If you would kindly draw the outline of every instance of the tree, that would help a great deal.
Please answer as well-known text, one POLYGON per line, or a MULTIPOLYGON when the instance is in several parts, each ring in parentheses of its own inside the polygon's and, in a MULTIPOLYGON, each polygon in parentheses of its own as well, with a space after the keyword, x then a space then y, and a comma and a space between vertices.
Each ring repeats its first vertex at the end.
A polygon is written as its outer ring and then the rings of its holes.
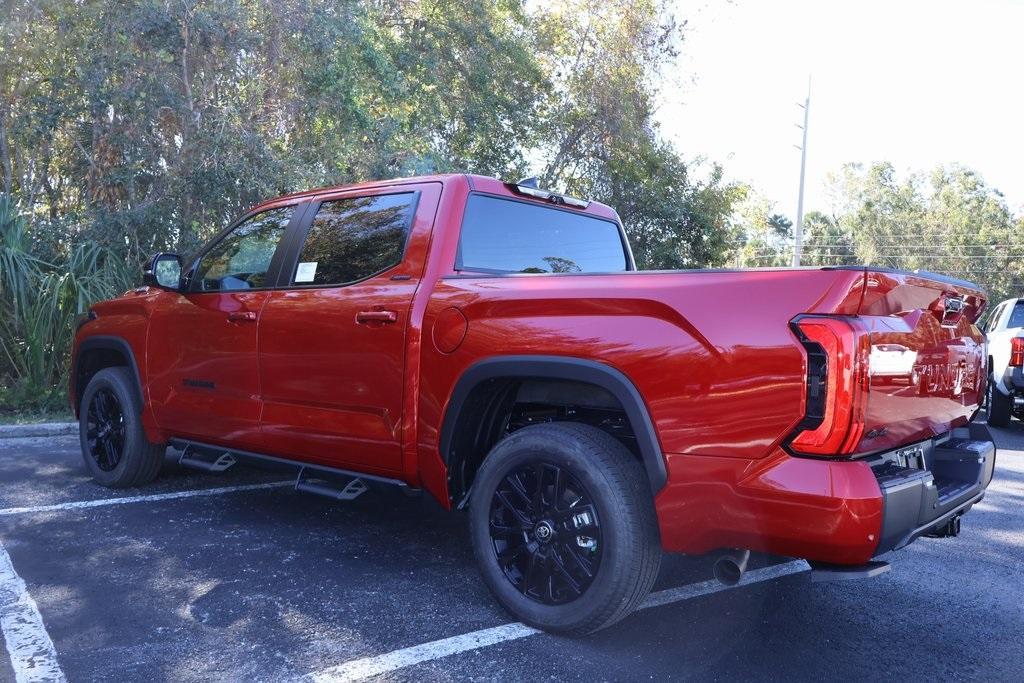
POLYGON ((474 3, 456 0, 354 3, 251 0, 233 3, 193 0, 66 3, 44 0, 7 4, 0 86, 0 147, 5 191, 18 197, 32 224, 44 217, 53 222, 74 223, 73 233, 125 251, 134 260, 160 248, 190 249, 247 206, 269 195, 320 184, 447 170, 499 173, 522 168, 542 76, 531 50, 529 19, 518 2, 474 3))
POLYGON ((804 246, 801 261, 802 265, 854 265, 858 263, 855 240, 852 235, 841 226, 838 220, 819 211, 810 211, 804 218, 804 246))
POLYGON ((988 186, 976 172, 959 165, 937 168, 928 173, 911 173, 901 178, 890 163, 879 163, 867 167, 857 164, 848 164, 830 177, 830 191, 835 208, 831 215, 815 212, 808 213, 805 225, 806 238, 802 262, 807 265, 836 265, 862 263, 902 269, 931 271, 980 284, 995 301, 1024 293, 1024 236, 1020 217, 1014 217, 1000 192, 988 186))
POLYGON ((263 198, 315 186, 434 172, 474 172, 512 179, 540 170, 549 186, 608 203, 620 211, 642 267, 675 268, 721 264, 732 245, 732 212, 742 193, 713 166, 700 172, 660 136, 653 114, 660 74, 672 64, 683 35, 665 0, 571 0, 526 5, 519 0, 378 0, 370 3, 333 0, 7 0, 0 9, 0 190, 12 228, 4 238, 18 258, 0 264, 0 280, 17 280, 37 303, 64 286, 58 318, 31 345, 27 302, 7 301, 0 345, 7 349, 46 349, 29 355, 34 369, 12 355, 0 356, 0 405, 4 388, 34 384, 21 394, 61 399, 53 386, 63 387, 71 318, 95 298, 113 295, 131 280, 146 255, 159 250, 190 252, 241 212, 263 198), (96 278, 71 277, 78 267, 97 270, 96 278))
POLYGON ((750 187, 744 187, 741 198, 737 204, 734 217, 736 234, 734 252, 735 265, 743 267, 777 267, 788 266, 792 259, 792 248, 789 243, 791 222, 788 218, 775 212, 774 203, 750 187))
POLYGON ((659 77, 672 64, 682 40, 682 24, 678 24, 663 0, 576 1, 550 3, 536 16, 540 59, 550 80, 539 105, 540 122, 537 155, 542 161, 542 183, 576 195, 600 200, 616 208, 628 232, 638 264, 643 268, 684 268, 723 264, 730 246, 729 218, 740 194, 737 187, 724 181, 720 168, 710 168, 705 181, 694 181, 690 166, 660 135, 653 115, 659 77))
POLYGON ((767 217, 766 222, 769 229, 776 237, 786 240, 791 239, 793 234, 792 231, 793 222, 787 217, 781 214, 776 213, 767 217))

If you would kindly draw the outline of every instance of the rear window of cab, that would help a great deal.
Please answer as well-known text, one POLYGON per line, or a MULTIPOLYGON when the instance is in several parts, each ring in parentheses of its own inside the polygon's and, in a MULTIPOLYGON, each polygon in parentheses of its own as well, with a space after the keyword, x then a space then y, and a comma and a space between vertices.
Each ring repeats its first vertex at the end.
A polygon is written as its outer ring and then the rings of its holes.
POLYGON ((468 199, 461 231, 456 269, 492 273, 578 273, 621 272, 629 269, 626 247, 619 227, 616 223, 589 215, 533 203, 472 193, 468 199))

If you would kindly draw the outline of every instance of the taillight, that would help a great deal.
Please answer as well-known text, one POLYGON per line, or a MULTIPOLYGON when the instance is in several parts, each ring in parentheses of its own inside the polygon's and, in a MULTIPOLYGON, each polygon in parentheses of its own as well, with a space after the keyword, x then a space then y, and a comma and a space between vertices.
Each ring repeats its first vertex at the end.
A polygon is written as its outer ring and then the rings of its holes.
POLYGON ((1024 367, 1024 338, 1020 337, 1011 339, 1011 352, 1009 364, 1012 367, 1024 367))
POLYGON ((851 323, 841 317, 801 317, 795 321, 794 327, 807 352, 808 359, 806 408, 804 417, 788 444, 794 452, 812 455, 841 455, 853 452, 860 441, 864 427, 864 414, 868 388, 867 377, 867 335, 859 335, 851 323))

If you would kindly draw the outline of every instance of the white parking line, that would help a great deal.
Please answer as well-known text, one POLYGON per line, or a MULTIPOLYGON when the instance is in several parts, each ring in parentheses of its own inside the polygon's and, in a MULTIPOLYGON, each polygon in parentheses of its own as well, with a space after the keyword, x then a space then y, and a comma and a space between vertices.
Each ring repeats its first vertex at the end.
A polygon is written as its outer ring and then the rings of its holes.
POLYGON ((144 502, 148 502, 217 495, 236 492, 249 491, 276 488, 294 485, 294 480, 274 482, 172 492, 168 493, 62 503, 47 505, 5 508, 0 510, 0 516, 82 509, 88 508, 144 502))
POLYGON ((520 623, 510 623, 504 625, 472 632, 394 651, 383 655, 350 661, 338 666, 310 674, 306 679, 318 683, 334 683, 357 681, 417 664, 537 634, 538 630, 520 623))
POLYGON ((24 582, 14 569, 10 557, 2 543, 0 543, 0 626, 17 683, 54 682, 62 683, 66 680, 57 660, 55 648, 46 630, 37 606, 28 592, 24 582))
MULTIPOLYGON (((542 632, 523 624, 516 622, 397 650, 381 655, 353 660, 340 665, 309 674, 302 679, 314 683, 345 683, 362 680, 417 664, 438 659, 504 642, 521 639, 542 632)), ((805 561, 799 560, 747 572, 738 586, 731 587, 723 585, 716 580, 712 580, 664 590, 650 595, 638 609, 646 609, 694 598, 806 571, 810 568, 805 561)))

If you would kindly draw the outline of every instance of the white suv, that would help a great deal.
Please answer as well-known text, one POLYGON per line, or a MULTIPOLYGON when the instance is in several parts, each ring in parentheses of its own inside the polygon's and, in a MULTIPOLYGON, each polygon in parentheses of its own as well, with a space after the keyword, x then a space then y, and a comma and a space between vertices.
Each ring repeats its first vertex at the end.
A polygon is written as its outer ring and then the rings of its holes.
POLYGON ((1005 300, 995 308, 986 328, 989 360, 988 423, 995 426, 1008 426, 1012 415, 1024 420, 1024 298, 1005 300))

